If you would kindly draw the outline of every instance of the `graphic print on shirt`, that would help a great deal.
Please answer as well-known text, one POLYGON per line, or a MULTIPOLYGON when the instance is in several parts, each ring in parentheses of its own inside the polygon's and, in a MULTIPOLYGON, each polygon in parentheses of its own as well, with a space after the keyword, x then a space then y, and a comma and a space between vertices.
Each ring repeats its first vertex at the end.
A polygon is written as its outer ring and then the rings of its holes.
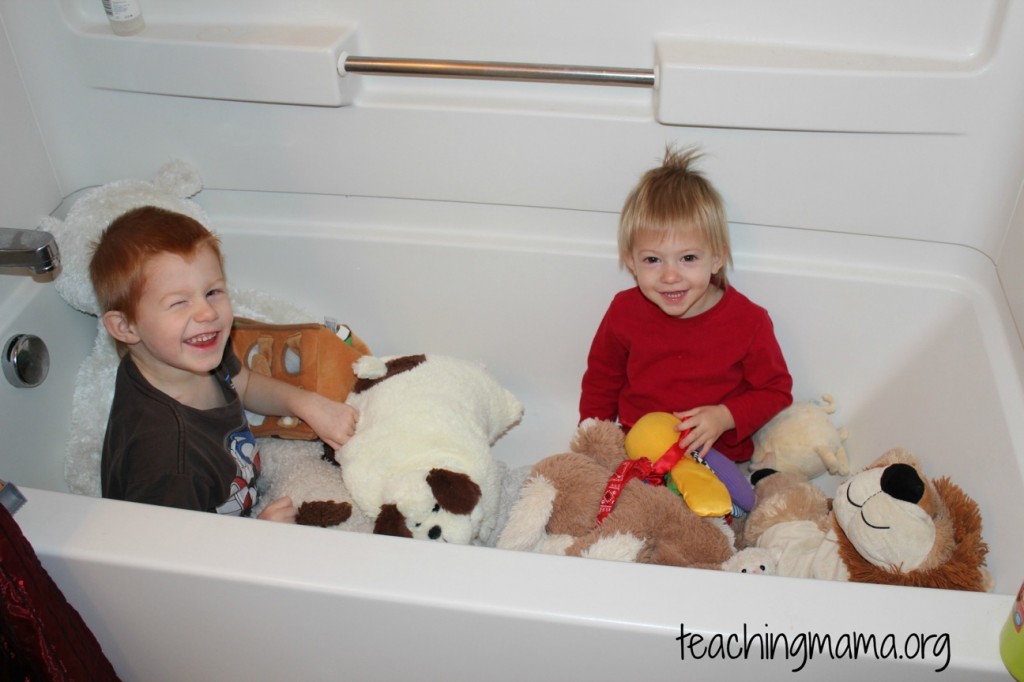
POLYGON ((261 465, 258 446, 251 430, 245 428, 229 436, 228 449, 236 464, 236 474, 231 484, 228 499, 216 509, 217 513, 242 516, 249 516, 258 499, 256 483, 260 473, 261 465))

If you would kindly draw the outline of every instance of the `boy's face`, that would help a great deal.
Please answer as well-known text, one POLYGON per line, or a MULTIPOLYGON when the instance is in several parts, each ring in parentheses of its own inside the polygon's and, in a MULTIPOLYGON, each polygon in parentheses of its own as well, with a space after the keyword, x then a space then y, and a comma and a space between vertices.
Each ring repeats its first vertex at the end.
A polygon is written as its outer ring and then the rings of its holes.
POLYGON ((644 296, 655 304, 667 315, 678 318, 686 318, 698 315, 711 308, 721 297, 722 291, 711 283, 711 277, 719 272, 724 264, 721 256, 710 252, 708 245, 696 230, 677 230, 665 233, 642 232, 636 235, 632 250, 626 259, 626 264, 644 296))
POLYGON ((139 301, 135 321, 124 323, 129 351, 148 379, 157 383, 187 378, 184 373, 205 376, 220 364, 231 330, 233 314, 222 269, 215 253, 209 248, 202 248, 189 260, 174 254, 164 253, 151 258, 145 265, 143 293, 139 301))

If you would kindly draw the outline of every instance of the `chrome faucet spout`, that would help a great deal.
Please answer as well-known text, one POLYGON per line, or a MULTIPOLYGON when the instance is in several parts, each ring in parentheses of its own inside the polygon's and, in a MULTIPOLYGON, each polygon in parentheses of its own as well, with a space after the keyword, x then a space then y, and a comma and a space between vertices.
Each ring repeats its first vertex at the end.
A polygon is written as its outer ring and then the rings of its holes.
POLYGON ((36 274, 46 273, 55 269, 60 263, 59 250, 52 234, 42 230, 27 230, 0 227, 0 268, 26 268, 36 274))

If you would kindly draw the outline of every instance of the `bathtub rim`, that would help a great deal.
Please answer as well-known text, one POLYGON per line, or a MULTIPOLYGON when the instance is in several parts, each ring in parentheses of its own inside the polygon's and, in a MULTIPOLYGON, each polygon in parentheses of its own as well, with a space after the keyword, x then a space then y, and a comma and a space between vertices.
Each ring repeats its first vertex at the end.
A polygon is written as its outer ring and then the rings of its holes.
MULTIPOLYGON (((905 634, 915 632, 950 634, 950 670, 1001 671, 997 638, 1014 596, 746 575, 630 563, 628 581, 620 577, 622 565, 614 562, 462 546, 446 546, 404 539, 235 519, 28 488, 24 492, 29 501, 15 517, 46 567, 107 648, 120 652, 121 618, 132 619, 94 601, 98 595, 117 594, 117 584, 105 584, 104 575, 124 570, 176 575, 190 584, 189 589, 209 590, 211 598, 225 579, 274 595, 275 604, 299 593, 318 593, 341 604, 376 602, 415 606, 437 611, 440 625, 464 612, 528 627, 581 626, 598 641, 607 634, 636 636, 643 642, 661 642, 669 659, 682 621, 702 633, 733 632, 742 624, 785 632, 905 634), (853 613, 844 610, 837 620, 834 604, 885 603, 899 591, 901 612, 853 613), (486 578, 504 571, 523 577, 545 575, 548 589, 538 590, 532 580, 514 580, 497 591, 486 578), (178 528, 183 535, 174 539, 149 532, 154 527, 178 528), (727 593, 742 607, 724 606, 712 596, 727 593), (175 539, 198 549, 186 558, 179 553, 175 539), (477 580, 453 568, 453 561, 470 565, 477 580), (680 589, 681 579, 701 581, 702 589, 680 589), (679 594, 681 607, 657 595, 679 594), (602 586, 580 596, 579 584, 602 586), (230 534, 234 539, 229 547, 221 540, 230 534), (53 521, 73 517, 74 525, 53 521), (364 565, 352 558, 372 556, 364 565), (828 597, 832 589, 840 590, 840 598, 828 597)), ((903 665, 933 671, 932 661, 917 661, 903 665)), ((135 627, 164 627, 155 621, 135 627)))

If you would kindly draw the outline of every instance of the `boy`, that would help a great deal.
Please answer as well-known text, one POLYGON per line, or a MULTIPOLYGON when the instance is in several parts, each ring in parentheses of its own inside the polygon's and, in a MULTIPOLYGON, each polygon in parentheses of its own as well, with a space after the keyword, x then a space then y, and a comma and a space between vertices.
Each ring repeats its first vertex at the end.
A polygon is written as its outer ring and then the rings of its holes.
POLYGON ((680 446, 685 452, 700 451, 732 493, 734 502, 747 511, 753 503, 753 491, 733 462, 747 461, 753 453, 752 434, 791 402, 792 381, 766 311, 729 286, 726 271, 732 260, 726 216, 721 198, 709 181, 690 167, 699 156, 694 150, 679 152, 669 149, 661 166, 647 172, 626 200, 621 216, 618 238, 621 264, 628 268, 638 285, 615 296, 594 337, 582 383, 580 417, 619 421, 627 429, 647 412, 668 411, 680 418, 680 446))
MULTIPOLYGON (((178 213, 149 206, 133 210, 114 220, 101 236, 90 263, 90 276, 102 310, 103 326, 116 341, 121 359, 102 454, 102 492, 104 497, 248 517, 259 498, 255 485, 260 472, 259 452, 243 411, 297 416, 305 421, 327 445, 337 448, 353 434, 358 415, 350 406, 249 371, 230 350, 229 339, 233 318, 218 239, 197 221, 178 213)), ((294 523, 297 511, 287 497, 269 503, 258 518, 294 523)))

